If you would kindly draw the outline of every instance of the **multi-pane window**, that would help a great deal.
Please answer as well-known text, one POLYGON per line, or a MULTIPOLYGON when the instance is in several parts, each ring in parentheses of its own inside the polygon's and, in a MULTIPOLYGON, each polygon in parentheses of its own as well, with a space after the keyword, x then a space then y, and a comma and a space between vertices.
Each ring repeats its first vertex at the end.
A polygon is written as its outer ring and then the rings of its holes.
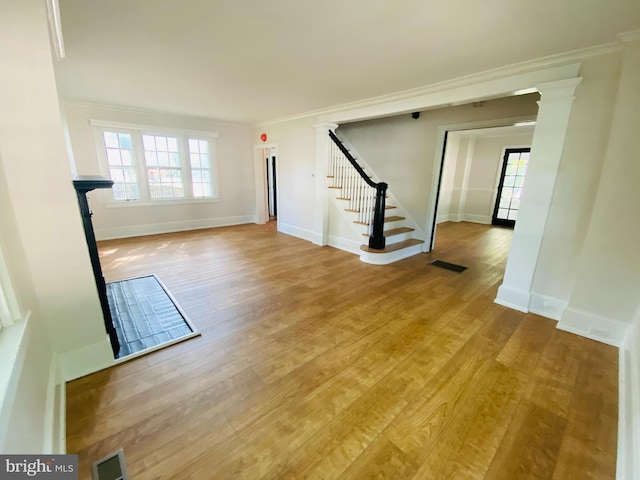
POLYGON ((134 164, 133 155, 132 139, 130 133, 124 133, 105 131, 103 134, 110 179, 114 180, 113 195, 115 200, 138 200, 139 194, 136 169, 134 164))
POLYGON ((182 168, 179 153, 177 137, 150 135, 143 135, 144 156, 148 183, 149 185, 150 195, 152 199, 168 198, 184 198, 185 196, 182 174, 182 168))
POLYGON ((211 184, 211 163, 209 151, 209 145, 206 140, 190 138, 188 142, 189 150, 192 179, 193 197, 209 197, 212 195, 211 184))
POLYGON ((113 192, 113 199, 118 202, 141 201, 162 201, 217 198, 217 191, 215 164, 215 133, 182 131, 174 132, 154 132, 148 127, 136 129, 135 126, 114 124, 102 125, 96 121, 92 121, 93 126, 100 127, 101 149, 109 177, 114 181, 113 192))
POLYGON ((493 224, 513 227, 517 219, 519 209, 522 190, 524 184, 527 171, 530 152, 530 148, 508 148, 505 152, 502 171, 498 187, 498 193, 492 221, 493 224))

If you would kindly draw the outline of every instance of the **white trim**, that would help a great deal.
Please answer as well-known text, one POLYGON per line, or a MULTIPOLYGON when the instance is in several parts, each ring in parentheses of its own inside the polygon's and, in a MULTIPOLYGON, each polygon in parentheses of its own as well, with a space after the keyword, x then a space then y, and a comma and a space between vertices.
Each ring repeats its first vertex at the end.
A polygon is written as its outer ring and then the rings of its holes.
POLYGON ((561 319, 563 313, 567 306, 568 302, 564 300, 534 292, 531 292, 529 311, 540 316, 558 321, 561 319))
POLYGON ((20 376, 25 359, 31 334, 31 327, 30 316, 28 313, 24 319, 4 328, 0 334, 0 452, 5 444, 10 432, 7 431, 13 403, 17 392, 20 376))
POLYGON ((360 250, 360 260, 365 263, 376 265, 386 265, 418 254, 422 253, 422 244, 417 244, 402 249, 384 253, 374 253, 360 250))
POLYGON ((558 329, 566 331, 613 346, 618 347, 622 345, 628 325, 629 324, 617 319, 606 317, 593 313, 577 309, 567 306, 557 326, 558 329))
MULTIPOLYGON (((575 50, 497 68, 420 87, 391 94, 343 104, 323 109, 312 111, 255 124, 256 127, 267 126, 301 119, 309 117, 319 117, 323 120, 332 113, 359 108, 422 96, 426 94, 444 91, 458 87, 472 85, 490 80, 550 69, 568 64, 574 64, 596 56, 619 52, 622 48, 618 41, 601 45, 575 50)), ((531 93, 533 85, 514 89, 512 93, 517 94, 531 93)))
POLYGON ((499 287, 497 296, 494 302, 498 304, 521 312, 528 313, 528 309, 531 297, 530 292, 517 289, 507 286, 504 283, 499 287))
POLYGON ((328 245, 334 248, 342 250, 354 254, 359 255, 363 252, 359 249, 362 243, 346 238, 333 235, 328 235, 328 245))
POLYGON ((504 73, 497 78, 493 75, 490 80, 482 81, 473 76, 474 81, 465 80, 464 82, 446 82, 437 88, 432 88, 428 91, 423 91, 420 95, 407 97, 396 100, 387 99, 384 103, 377 101, 371 104, 345 110, 319 117, 317 120, 336 123, 345 123, 389 116, 418 111, 464 104, 474 101, 498 97, 511 96, 524 89, 537 88, 539 84, 551 83, 577 77, 580 64, 569 64, 540 70, 525 72, 504 76, 504 73))
POLYGON ((60 16, 59 4, 58 0, 47 0, 46 3, 49 25, 51 38, 52 48, 53 49, 57 60, 61 60, 65 58, 65 51, 60 16))
POLYGON ((107 240, 168 233, 211 228, 244 224, 255 223, 255 215, 247 215, 243 216, 223 217, 160 223, 96 229, 95 232, 97 240, 107 240))
POLYGON ((60 454, 64 454, 66 450, 66 444, 65 440, 66 436, 65 413, 66 394, 65 385, 61 377, 61 373, 59 367, 57 354, 53 354, 50 367, 47 391, 47 399, 45 413, 45 427, 44 432, 45 436, 43 446, 43 453, 60 454))
POLYGON ((567 130, 572 110, 575 89, 582 80, 581 76, 535 85, 541 95, 532 144, 526 182, 523 189, 518 222, 516 222, 502 285, 498 290, 496 302, 504 305, 512 303, 513 294, 519 291, 518 309, 526 311, 529 305, 531 289, 539 256, 548 215, 551 208, 551 202, 566 137, 567 130), (526 297, 521 292, 527 292, 526 297))
POLYGON ((640 450, 640 308, 633 325, 629 327, 619 351, 619 397, 618 420, 618 436, 616 480, 635 480, 640 478, 640 458, 637 454, 640 450))
POLYGON ((96 119, 89 119, 89 123, 92 127, 118 129, 132 130, 147 134, 165 135, 177 134, 197 137, 198 136, 202 136, 206 138, 219 138, 219 134, 216 132, 201 130, 195 130, 162 126, 158 125, 142 124, 111 121, 96 119))
POLYGON ((221 197, 186 198, 166 198, 154 200, 129 200, 117 201, 110 198, 110 194, 107 192, 105 203, 105 208, 124 208, 147 207, 158 207, 182 205, 195 204, 210 204, 219 203, 222 201, 221 197))
POLYGON ((277 227, 279 232, 302 239, 313 243, 320 246, 321 238, 318 234, 310 230, 279 222, 277 227))
POLYGON ((210 117, 187 115, 180 115, 173 112, 136 107, 119 105, 111 105, 70 98, 63 98, 63 104, 68 105, 89 108, 93 108, 110 110, 118 112, 122 112, 149 115, 156 115, 170 117, 174 120, 176 117, 195 122, 199 122, 222 127, 229 127, 243 129, 247 130, 255 127, 246 123, 241 123, 225 121, 210 117))

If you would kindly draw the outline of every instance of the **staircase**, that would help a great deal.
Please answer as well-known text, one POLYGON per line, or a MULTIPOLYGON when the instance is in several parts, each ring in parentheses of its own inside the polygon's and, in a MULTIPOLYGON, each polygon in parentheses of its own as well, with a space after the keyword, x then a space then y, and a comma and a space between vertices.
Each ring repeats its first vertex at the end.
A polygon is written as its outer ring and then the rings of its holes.
POLYGON ((360 159, 356 160, 352 153, 353 149, 345 146, 345 142, 339 139, 335 133, 330 131, 331 143, 328 173, 328 186, 331 198, 340 214, 347 221, 359 242, 367 241, 359 247, 360 258, 363 262, 380 265, 388 264, 403 259, 421 252, 424 235, 388 190, 385 182, 376 182, 370 168, 360 159))

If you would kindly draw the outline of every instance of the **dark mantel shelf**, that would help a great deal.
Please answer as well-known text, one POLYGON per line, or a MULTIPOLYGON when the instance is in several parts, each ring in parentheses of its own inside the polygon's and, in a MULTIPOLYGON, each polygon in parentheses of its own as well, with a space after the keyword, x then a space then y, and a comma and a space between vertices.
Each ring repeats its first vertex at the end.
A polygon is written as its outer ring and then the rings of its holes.
POLYGON ((74 177, 73 182, 74 187, 77 191, 86 192, 101 188, 110 188, 114 185, 114 181, 105 177, 97 175, 78 175, 74 177))

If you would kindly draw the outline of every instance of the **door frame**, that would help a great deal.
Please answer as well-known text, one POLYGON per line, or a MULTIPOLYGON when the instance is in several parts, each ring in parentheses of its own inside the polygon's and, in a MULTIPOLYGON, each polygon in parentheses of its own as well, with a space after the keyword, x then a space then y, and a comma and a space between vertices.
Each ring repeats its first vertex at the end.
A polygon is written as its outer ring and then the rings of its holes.
POLYGON ((422 252, 428 252, 434 249, 437 226, 437 207, 439 202, 440 194, 441 180, 446 152, 446 140, 449 133, 458 131, 487 128, 510 126, 516 123, 536 121, 536 114, 530 115, 461 123, 456 124, 444 125, 438 127, 434 164, 434 169, 432 177, 431 194, 428 200, 429 207, 425 229, 426 237, 430 239, 430 242, 425 242, 422 247, 422 252))
POLYGON ((508 146, 503 148, 501 157, 502 159, 502 164, 498 174, 498 180, 495 189, 494 201, 493 202, 494 206, 492 216, 491 225, 502 226, 514 229, 516 221, 512 220, 498 219, 497 216, 498 209, 501 191, 503 186, 507 163, 507 155, 511 152, 531 152, 531 146, 525 146, 517 147, 513 146, 508 146))
MULTIPOLYGON (((266 157, 266 150, 274 149, 274 155, 276 158, 276 172, 278 163, 278 148, 276 143, 265 143, 263 144, 254 145, 254 185, 256 194, 255 199, 256 203, 255 216, 255 223, 260 224, 266 224, 269 220, 268 203, 267 194, 268 196, 267 185, 267 175, 265 159, 266 157)), ((280 206, 279 192, 277 188, 276 193, 276 204, 280 206)), ((279 222, 278 218, 276 221, 279 222)))

